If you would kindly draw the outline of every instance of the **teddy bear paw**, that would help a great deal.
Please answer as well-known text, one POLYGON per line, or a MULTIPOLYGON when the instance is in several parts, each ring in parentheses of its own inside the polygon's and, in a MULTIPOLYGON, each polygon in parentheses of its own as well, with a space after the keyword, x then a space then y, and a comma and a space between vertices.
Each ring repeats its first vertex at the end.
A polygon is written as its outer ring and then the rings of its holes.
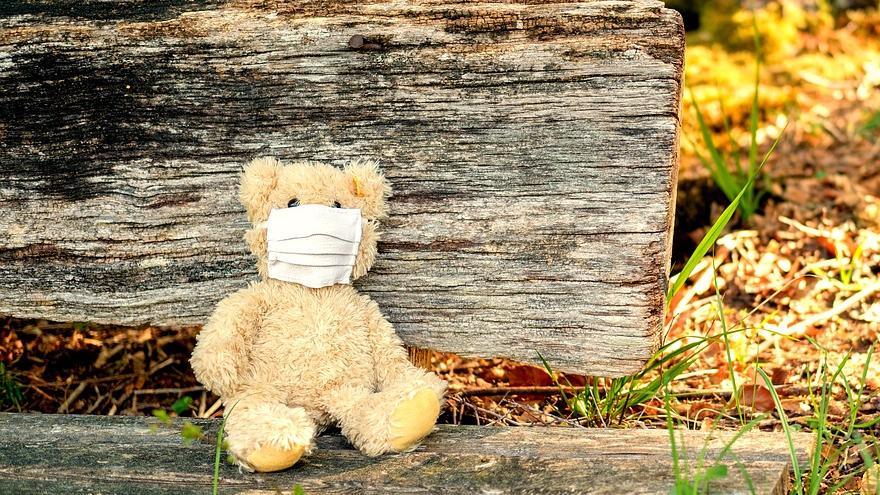
POLYGON ((393 451, 402 452, 414 446, 431 432, 439 415, 441 405, 436 393, 431 389, 426 387, 413 391, 399 403, 391 415, 389 421, 389 442, 393 451))
POLYGON ((306 447, 302 445, 295 445, 288 449, 281 448, 271 445, 264 445, 252 451, 243 459, 238 459, 242 465, 250 470, 260 472, 271 472, 283 470, 292 466, 298 462, 305 452, 306 447))
POLYGON ((253 404, 243 403, 241 408, 229 412, 226 425, 229 451, 235 458, 237 463, 249 471, 268 472, 283 470, 294 465, 304 455, 309 453, 315 432, 315 427, 307 412, 299 407, 290 407, 276 403, 261 403, 253 404))

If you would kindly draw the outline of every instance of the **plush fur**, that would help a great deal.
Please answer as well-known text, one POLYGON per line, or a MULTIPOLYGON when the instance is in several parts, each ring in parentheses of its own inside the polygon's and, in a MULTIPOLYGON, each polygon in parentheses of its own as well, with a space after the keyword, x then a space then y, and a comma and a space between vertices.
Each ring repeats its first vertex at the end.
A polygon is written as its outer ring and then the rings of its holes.
POLYGON ((412 366, 398 337, 375 303, 346 284, 316 289, 267 278, 266 221, 272 208, 285 208, 292 197, 302 204, 332 205, 337 201, 345 208, 361 208, 363 219, 363 235, 352 276, 353 280, 366 274, 376 258, 379 221, 386 216, 390 187, 373 162, 355 162, 341 170, 330 165, 299 163, 285 166, 271 157, 251 161, 241 179, 240 198, 254 227, 244 236, 256 259, 262 280, 223 299, 200 334, 190 363, 199 381, 222 398, 225 409, 229 450, 243 467, 253 470, 270 471, 287 468, 311 450, 315 434, 331 423, 336 423, 352 444, 368 456, 409 449, 430 432, 436 421, 447 384, 433 374, 412 366))

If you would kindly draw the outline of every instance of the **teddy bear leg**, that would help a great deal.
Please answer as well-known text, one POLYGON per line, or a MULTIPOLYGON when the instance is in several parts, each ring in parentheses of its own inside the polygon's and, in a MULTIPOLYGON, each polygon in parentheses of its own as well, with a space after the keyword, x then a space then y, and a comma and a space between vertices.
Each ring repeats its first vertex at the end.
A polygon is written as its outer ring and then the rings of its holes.
POLYGON ((345 386, 331 392, 324 399, 325 407, 338 423, 344 435, 351 441, 354 446, 367 455, 374 456, 390 451, 401 452, 413 448, 432 431, 440 412, 441 402, 435 390, 425 384, 409 385, 402 384, 386 388, 379 392, 372 392, 364 388, 345 386))
POLYGON ((293 466, 302 456, 310 451, 315 432, 315 423, 303 407, 289 407, 280 402, 267 400, 256 397, 245 397, 238 400, 230 400, 227 407, 225 428, 229 450, 238 464, 250 471, 269 472, 282 470, 293 466))
POLYGON ((444 394, 448 384, 431 372, 420 369, 406 362, 409 372, 400 374, 397 382, 392 381, 383 387, 382 393, 388 393, 399 398, 399 402, 392 412, 389 420, 390 442, 392 450, 399 452, 407 450, 413 447, 432 431, 444 402, 444 394))

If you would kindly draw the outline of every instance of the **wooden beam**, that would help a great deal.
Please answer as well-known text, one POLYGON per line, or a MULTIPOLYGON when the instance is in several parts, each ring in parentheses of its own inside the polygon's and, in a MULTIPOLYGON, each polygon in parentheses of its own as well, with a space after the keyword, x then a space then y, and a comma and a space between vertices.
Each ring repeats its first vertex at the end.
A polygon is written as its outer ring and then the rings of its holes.
POLYGON ((242 239, 246 220, 235 198, 238 175, 244 162, 260 155, 340 164, 360 156, 379 159, 395 189, 378 264, 359 287, 377 300, 409 345, 461 353, 535 361, 538 351, 560 370, 617 376, 637 370, 658 345, 668 268, 677 161, 679 101, 684 41, 680 16, 654 0, 535 4, 415 1, 401 2, 126 1, 36 2, 12 0, 0 6, 0 264, 0 314, 116 324, 189 324, 203 322, 218 300, 254 279, 255 271, 242 239))
MULTIPOLYGON (((289 493, 297 483, 308 493, 527 493, 668 494, 675 481, 667 430, 624 430, 536 427, 488 427, 443 425, 413 452, 369 459, 348 446, 344 438, 336 434, 319 437, 314 455, 289 471, 270 474, 249 474, 223 462, 220 474, 220 493, 289 493)), ((172 427, 158 425, 158 420, 141 417, 113 417, 0 414, 0 493, 30 494, 72 492, 137 495, 143 493, 205 493, 212 482, 214 446, 200 442, 183 445, 179 419, 172 427)), ((738 439, 721 463, 728 466, 728 475, 711 483, 708 492, 718 494, 750 493, 743 469, 759 495, 785 494, 791 457, 783 433, 750 432, 738 439)), ((734 432, 681 431, 678 448, 685 450, 690 468, 682 467, 682 478, 694 480, 702 454, 702 471, 715 464, 734 432)), ((800 463, 806 463, 812 444, 811 435, 797 433, 793 436, 800 463)), ((220 421, 195 420, 212 439, 220 421)))

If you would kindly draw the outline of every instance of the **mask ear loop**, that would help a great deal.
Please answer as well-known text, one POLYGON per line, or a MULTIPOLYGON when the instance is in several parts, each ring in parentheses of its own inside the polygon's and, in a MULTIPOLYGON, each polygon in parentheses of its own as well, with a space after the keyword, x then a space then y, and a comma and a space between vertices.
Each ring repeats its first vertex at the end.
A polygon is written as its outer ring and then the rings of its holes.
POLYGON ((268 225, 268 221, 263 221, 254 225, 254 228, 257 229, 267 229, 268 225))

